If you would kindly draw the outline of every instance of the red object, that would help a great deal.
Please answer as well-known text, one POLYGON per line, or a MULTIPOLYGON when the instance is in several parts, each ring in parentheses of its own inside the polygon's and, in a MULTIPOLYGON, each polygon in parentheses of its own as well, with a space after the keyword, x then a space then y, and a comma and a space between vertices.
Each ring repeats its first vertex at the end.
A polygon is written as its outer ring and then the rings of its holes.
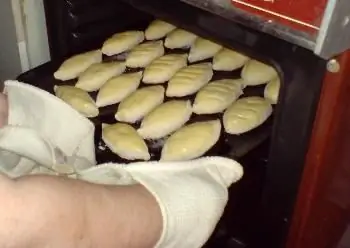
POLYGON ((248 12, 254 14, 261 16, 268 20, 276 21, 277 22, 288 26, 294 29, 307 32, 311 34, 316 34, 321 24, 322 19, 327 2, 327 0, 231 0, 233 5, 238 8, 248 12))
POLYGON ((318 111, 314 125, 312 137, 306 161, 297 201, 295 207, 293 220, 288 239, 287 248, 317 248, 350 247, 350 243, 340 246, 339 242, 348 227, 350 219, 350 110, 349 106, 350 102, 350 86, 349 82, 350 70, 350 51, 347 51, 337 58, 340 64, 341 70, 337 73, 327 73, 323 85, 321 97, 319 102, 318 111))

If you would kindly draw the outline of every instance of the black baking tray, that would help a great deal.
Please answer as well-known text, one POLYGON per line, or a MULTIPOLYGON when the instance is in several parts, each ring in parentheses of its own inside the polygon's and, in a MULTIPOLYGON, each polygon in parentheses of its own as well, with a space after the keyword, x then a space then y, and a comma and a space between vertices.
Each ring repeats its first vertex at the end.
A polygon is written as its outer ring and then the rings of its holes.
MULTIPOLYGON (((207 152, 204 156, 223 156, 238 159, 242 157, 259 145, 271 135, 272 118, 269 118, 264 124, 249 132, 241 135, 232 135, 225 133, 223 126, 221 137, 214 147, 207 152)), ((111 124, 117 122, 114 117, 118 107, 118 104, 100 108, 100 113, 98 117, 90 119, 96 126, 95 136, 96 158, 98 163, 114 162, 123 163, 128 163, 129 161, 121 158, 109 150, 102 140, 101 136, 102 128, 102 123, 107 123, 111 124)), ((47 91, 53 94, 53 89, 54 85, 74 85, 77 80, 60 81, 53 78, 53 74, 58 68, 61 62, 51 62, 19 76, 18 80, 38 87, 47 91)), ((146 141, 151 155, 151 160, 159 160, 162 147, 166 138, 158 140, 146 141)), ((215 71, 212 80, 227 79, 233 79, 240 78, 241 69, 229 72, 219 71, 215 71)), ((199 115, 193 114, 188 123, 218 119, 222 120, 222 114, 204 115, 199 115)), ((259 86, 248 87, 244 89, 244 94, 240 97, 253 96, 263 96, 264 85, 259 86)), ((113 56, 109 57, 105 56, 103 58, 104 62, 119 61, 125 60, 125 56, 113 56)), ((166 49, 165 54, 176 53, 188 53, 190 49, 166 49)), ((195 95, 191 95, 183 98, 176 98, 194 101, 195 95)), ((125 72, 134 72, 144 69, 127 68, 125 72)), ((95 100, 98 92, 93 92, 90 94, 95 100)), ((139 128, 140 122, 133 124, 135 128, 139 128)), ((209 60, 200 61, 195 63, 211 62, 210 58, 209 60)), ((151 86, 141 83, 140 87, 151 86)), ((162 84, 166 89, 168 83, 162 84)), ((166 97, 165 101, 172 99, 166 97)))

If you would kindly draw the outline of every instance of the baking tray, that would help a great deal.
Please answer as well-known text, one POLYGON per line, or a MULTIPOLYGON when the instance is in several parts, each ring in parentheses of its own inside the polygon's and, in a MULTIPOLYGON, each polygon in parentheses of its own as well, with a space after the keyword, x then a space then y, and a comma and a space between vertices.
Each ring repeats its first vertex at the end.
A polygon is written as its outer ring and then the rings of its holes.
MULTIPOLYGON (((224 132, 223 125, 221 136, 219 140, 214 147, 207 152, 204 156, 223 156, 238 159, 244 156, 260 144, 270 136, 272 128, 272 117, 263 124, 250 132, 240 135, 231 135, 224 132)), ((102 140, 101 136, 102 130, 102 123, 116 123, 114 116, 118 108, 118 104, 100 108, 100 113, 98 117, 90 119, 96 127, 95 136, 96 158, 98 163, 114 162, 121 163, 128 163, 132 161, 123 159, 111 152, 102 140)), ((51 62, 46 64, 19 76, 18 80, 38 87, 54 94, 53 89, 54 85, 75 85, 77 80, 60 81, 53 78, 53 74, 62 62, 51 62)), ((146 141, 151 155, 151 160, 159 160, 162 147, 167 137, 158 140, 146 141)), ((240 78, 241 69, 230 72, 215 71, 212 80, 227 79, 225 78, 234 79, 240 78)), ((193 114, 188 123, 219 119, 222 121, 222 114, 204 115, 199 115, 193 114)), ((263 93, 265 85, 260 86, 248 87, 244 89, 244 94, 240 97, 251 96, 263 96, 263 93)), ((116 61, 124 61, 126 53, 115 56, 103 56, 103 61, 107 62, 116 61)), ((188 53, 190 49, 165 49, 165 54, 175 53, 177 54, 184 53, 188 53)), ((165 97, 165 101, 176 99, 190 100, 193 102, 195 95, 179 98, 171 98, 165 97)), ((142 70, 144 69, 127 68, 126 72, 133 72, 142 70)), ((89 93, 95 101, 98 92, 93 92, 89 93)), ((140 122, 131 125, 137 128, 140 126, 140 122)), ((141 83, 139 88, 151 85, 141 83)), ((211 62, 211 59, 202 61, 195 63, 211 62)), ((168 83, 162 84, 166 89, 168 83)))

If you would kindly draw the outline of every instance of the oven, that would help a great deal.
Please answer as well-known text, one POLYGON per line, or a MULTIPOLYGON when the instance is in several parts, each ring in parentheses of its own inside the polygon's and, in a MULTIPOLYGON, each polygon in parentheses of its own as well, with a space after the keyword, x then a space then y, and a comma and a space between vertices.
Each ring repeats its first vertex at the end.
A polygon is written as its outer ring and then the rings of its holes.
MULTIPOLYGON (((242 180, 230 189, 230 201, 215 232, 205 247, 225 248, 266 247, 306 247, 310 248, 331 247, 329 241, 325 247, 321 240, 332 235, 316 236, 317 230, 327 230, 334 227, 328 223, 322 222, 322 217, 327 215, 329 208, 324 207, 326 201, 320 187, 327 177, 327 173, 336 168, 344 168, 335 161, 349 158, 339 154, 335 155, 335 149, 328 149, 325 144, 336 145, 342 137, 334 137, 340 128, 336 124, 346 128, 344 112, 347 98, 343 95, 349 91, 343 79, 350 64, 346 51, 341 57, 333 57, 347 48, 343 40, 329 41, 334 29, 330 29, 319 37, 322 16, 331 20, 333 25, 336 18, 328 13, 330 8, 325 1, 319 5, 317 21, 309 24, 310 18, 307 14, 300 17, 303 21, 294 22, 291 18, 277 18, 273 13, 280 10, 281 6, 277 6, 275 12, 266 10, 267 0, 260 7, 258 1, 174 0, 161 1, 157 0, 60 0, 52 1, 46 0, 45 5, 51 61, 19 76, 18 80, 35 85, 53 93, 53 86, 58 83, 52 76, 64 59, 72 55, 100 47, 105 40, 115 33, 128 30, 144 30, 153 19, 160 19, 260 61, 273 66, 277 71, 281 81, 278 104, 274 106, 273 115, 266 123, 250 132, 239 136, 231 137, 211 153, 237 159, 244 166, 245 174, 242 180), (331 169, 329 163, 331 158, 335 166, 331 169), (313 210, 318 214, 313 216, 313 210), (336 121, 332 123, 329 118, 336 121)), ((106 162, 114 158, 99 149, 99 134, 97 130, 96 141, 98 162, 106 162)), ((101 116, 93 119, 97 127, 108 118, 111 109, 101 111, 101 116)), ((261 95, 264 87, 254 87, 246 94, 261 95)), ((230 73, 230 77, 239 77, 240 69, 230 73)), ((291 14, 298 15, 298 11, 292 11, 294 6, 290 0, 291 14)), ((337 244, 338 239, 331 239, 337 244)), ((340 9, 340 5, 332 7, 340 9)))

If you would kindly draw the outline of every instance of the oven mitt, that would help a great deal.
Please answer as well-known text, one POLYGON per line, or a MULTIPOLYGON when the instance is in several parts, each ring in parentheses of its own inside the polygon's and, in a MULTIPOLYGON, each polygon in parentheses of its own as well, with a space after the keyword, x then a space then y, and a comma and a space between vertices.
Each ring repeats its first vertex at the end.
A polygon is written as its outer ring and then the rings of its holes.
POLYGON ((9 108, 8 125, 0 129, 0 170, 11 177, 16 177, 27 174, 39 166, 48 169, 69 163, 77 170, 86 169, 96 164, 95 158, 94 141, 94 125, 87 119, 61 100, 49 93, 33 86, 15 81, 6 81, 4 91, 7 95, 9 108))
POLYGON ((79 172, 76 178, 94 183, 126 185, 140 183, 151 192, 156 199, 161 209, 163 220, 163 231, 156 248, 198 248, 203 246, 213 232, 217 223, 222 215, 228 199, 228 192, 227 188, 233 183, 238 181, 243 175, 243 170, 240 164, 230 159, 219 157, 206 157, 200 159, 184 162, 146 162, 134 163, 126 165, 116 164, 110 164, 102 165, 79 172))

